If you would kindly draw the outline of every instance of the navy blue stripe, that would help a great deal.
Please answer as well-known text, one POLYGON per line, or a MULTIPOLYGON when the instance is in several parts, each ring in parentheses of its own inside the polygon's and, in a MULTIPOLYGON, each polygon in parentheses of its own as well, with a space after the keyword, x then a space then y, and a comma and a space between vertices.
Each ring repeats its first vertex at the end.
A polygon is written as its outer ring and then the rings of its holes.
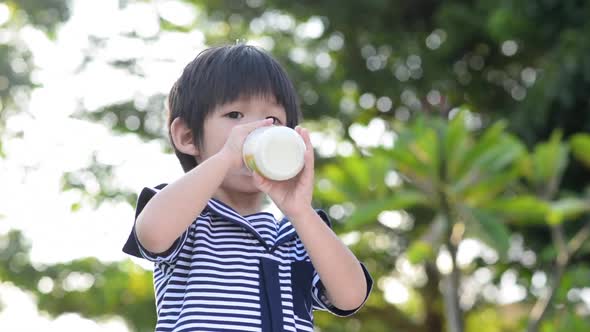
POLYGON ((260 258, 260 275, 261 279, 260 284, 260 293, 262 312, 262 332, 282 332, 284 327, 280 291, 280 284, 278 280, 278 266, 277 262, 266 258, 260 258))

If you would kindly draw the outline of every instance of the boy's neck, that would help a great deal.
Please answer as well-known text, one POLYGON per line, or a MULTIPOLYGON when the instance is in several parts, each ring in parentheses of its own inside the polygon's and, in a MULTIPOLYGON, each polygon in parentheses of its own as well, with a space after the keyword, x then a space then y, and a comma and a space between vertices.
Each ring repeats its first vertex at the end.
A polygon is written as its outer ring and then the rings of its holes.
POLYGON ((230 192, 225 191, 220 188, 212 197, 219 200, 232 208, 241 215, 244 216, 260 212, 264 196, 264 193, 252 193, 230 192))

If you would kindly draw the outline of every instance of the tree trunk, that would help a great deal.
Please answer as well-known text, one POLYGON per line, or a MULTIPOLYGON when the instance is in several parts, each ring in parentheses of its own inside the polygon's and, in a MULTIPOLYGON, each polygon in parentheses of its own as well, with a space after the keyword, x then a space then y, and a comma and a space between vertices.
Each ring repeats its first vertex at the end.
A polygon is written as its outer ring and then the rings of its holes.
POLYGON ((445 305, 445 309, 447 324, 447 328, 448 332, 463 332, 464 328, 463 323, 463 314, 460 305, 459 296, 460 272, 456 265, 456 253, 457 249, 454 244, 449 242, 449 249, 452 260, 452 269, 450 274, 444 276, 443 281, 443 293, 445 305))
POLYGON ((425 263, 425 270, 428 280, 424 289, 425 309, 426 315, 424 323, 424 331, 443 331, 444 319, 444 314, 441 309, 443 304, 441 302, 439 286, 441 281, 435 265, 429 262, 425 263))

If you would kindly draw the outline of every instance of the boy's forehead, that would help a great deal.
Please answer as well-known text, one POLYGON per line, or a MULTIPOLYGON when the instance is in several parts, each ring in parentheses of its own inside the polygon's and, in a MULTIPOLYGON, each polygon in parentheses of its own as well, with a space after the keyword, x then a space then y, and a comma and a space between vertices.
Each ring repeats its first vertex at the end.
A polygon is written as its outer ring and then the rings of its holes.
POLYGON ((219 106, 222 106, 230 104, 248 104, 258 102, 262 102, 271 104, 274 106, 280 106, 277 101, 274 95, 268 94, 262 94, 258 95, 242 95, 236 99, 227 102, 219 106))

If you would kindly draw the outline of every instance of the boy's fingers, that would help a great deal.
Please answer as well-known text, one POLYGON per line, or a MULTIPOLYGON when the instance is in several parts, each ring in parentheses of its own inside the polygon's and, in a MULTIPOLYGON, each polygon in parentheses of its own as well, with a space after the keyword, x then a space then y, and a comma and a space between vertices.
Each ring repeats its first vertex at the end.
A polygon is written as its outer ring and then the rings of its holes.
POLYGON ((312 152, 313 148, 310 137, 309 132, 307 129, 301 129, 300 131, 300 135, 301 135, 308 150, 312 152))
POLYGON ((308 130, 302 128, 300 133, 303 139, 306 146, 306 159, 308 159, 309 165, 309 166, 312 170, 314 166, 314 156, 313 145, 312 145, 308 130))

